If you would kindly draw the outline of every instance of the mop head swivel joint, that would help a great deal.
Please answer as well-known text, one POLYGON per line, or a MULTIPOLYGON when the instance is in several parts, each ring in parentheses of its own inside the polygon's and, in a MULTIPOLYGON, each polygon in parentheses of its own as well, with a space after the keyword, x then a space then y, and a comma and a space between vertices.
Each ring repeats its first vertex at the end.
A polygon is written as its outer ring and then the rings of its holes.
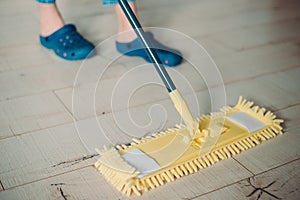
POLYGON ((257 106, 253 106, 253 102, 250 102, 240 97, 237 104, 233 107, 224 107, 221 112, 204 115, 194 123, 193 127, 198 129, 191 132, 191 125, 176 125, 176 127, 163 132, 156 133, 141 139, 133 139, 132 143, 128 145, 118 145, 115 147, 105 148, 101 150, 97 150, 101 156, 95 164, 96 169, 105 176, 107 180, 113 184, 116 188, 129 196, 132 194, 141 195, 146 191, 150 190, 175 180, 183 176, 194 173, 217 162, 231 157, 255 146, 282 133, 282 129, 281 124, 283 120, 277 119, 273 113, 257 106))

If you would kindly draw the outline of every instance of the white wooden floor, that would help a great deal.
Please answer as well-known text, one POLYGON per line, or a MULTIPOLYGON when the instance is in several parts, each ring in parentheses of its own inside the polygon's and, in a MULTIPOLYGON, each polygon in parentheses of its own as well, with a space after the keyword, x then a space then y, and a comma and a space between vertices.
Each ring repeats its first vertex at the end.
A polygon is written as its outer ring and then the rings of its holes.
MULTIPOLYGON (((75 77, 82 63, 64 61, 57 58, 50 52, 40 47, 38 40, 38 15, 34 1, 21 1, 1 0, 0 7, 0 153, 0 200, 27 199, 60 199, 64 200, 81 199, 128 199, 110 185, 92 166, 97 157, 86 150, 79 137, 75 125, 88 134, 95 130, 95 113, 104 133, 109 133, 100 141, 96 141, 100 147, 105 144, 127 143, 132 136, 124 134, 124 129, 114 121, 114 115, 122 116, 127 110, 128 104, 133 120, 140 124, 149 123, 148 110, 155 104, 164 105, 168 119, 164 123, 162 117, 156 116, 152 124, 145 128, 139 136, 173 126, 180 121, 163 87, 151 84, 136 90, 129 104, 123 102, 123 96, 118 96, 119 104, 112 109, 111 104, 112 90, 121 77, 135 67, 145 62, 139 58, 120 58, 109 67, 101 79, 96 90, 91 91, 80 83, 74 85, 75 77), (72 115, 72 90, 81 91, 78 100, 84 103, 75 116, 72 115), (87 96, 96 93, 95 111, 89 100, 87 96)), ((141 21, 146 26, 169 28, 186 34, 205 47, 216 63, 225 84, 227 103, 233 105, 240 94, 275 112, 277 116, 285 120, 285 134, 214 166, 146 193, 139 199, 300 199, 300 136, 300 2, 296 0, 229 0, 225 1, 209 0, 171 1, 150 0, 139 0, 138 4, 141 21)), ((80 32, 97 45, 116 33, 115 18, 112 8, 102 6, 99 0, 63 0, 58 2, 66 21, 76 24, 80 32)), ((210 97, 204 81, 186 61, 169 73, 184 75, 195 92, 193 94, 190 87, 175 80, 190 104, 195 116, 210 111, 210 97), (196 95, 199 105, 199 110, 193 99, 196 95)), ((112 58, 119 55, 109 43, 99 46, 99 54, 84 64, 100 72, 112 58)), ((160 39, 181 49, 187 59, 192 58, 201 66, 209 66, 207 59, 197 55, 197 51, 191 47, 185 39, 173 40, 167 36, 160 39)), ((148 72, 142 72, 143 78, 151 81, 152 77, 148 72)), ((137 87, 132 80, 127 86, 137 87)), ((94 74, 89 74, 90 79, 97 78, 94 74)), ((152 80, 159 81, 155 75, 152 80)), ((130 80, 139 79, 132 76, 130 80)))

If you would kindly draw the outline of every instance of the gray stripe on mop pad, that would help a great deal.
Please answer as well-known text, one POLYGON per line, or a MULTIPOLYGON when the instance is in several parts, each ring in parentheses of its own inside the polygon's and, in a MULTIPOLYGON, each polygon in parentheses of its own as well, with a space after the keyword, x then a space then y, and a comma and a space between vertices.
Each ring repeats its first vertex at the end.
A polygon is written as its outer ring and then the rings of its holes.
POLYGON ((266 125, 260 121, 244 112, 239 112, 226 116, 226 118, 246 128, 249 132, 253 132, 261 129, 265 127, 266 125))
POLYGON ((122 155, 122 158, 131 165, 137 169, 140 173, 137 177, 138 178, 140 178, 158 170, 161 169, 161 168, 154 159, 151 158, 140 150, 139 149, 135 149, 131 151, 122 155))

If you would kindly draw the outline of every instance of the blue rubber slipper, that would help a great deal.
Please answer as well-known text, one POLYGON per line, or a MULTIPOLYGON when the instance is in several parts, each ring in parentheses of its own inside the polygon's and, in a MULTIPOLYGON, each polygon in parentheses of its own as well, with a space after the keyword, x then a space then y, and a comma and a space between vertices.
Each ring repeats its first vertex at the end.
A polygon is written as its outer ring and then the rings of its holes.
POLYGON ((77 60, 84 59, 90 57, 95 53, 94 49, 94 45, 81 36, 77 31, 75 26, 71 24, 69 24, 64 26, 49 36, 44 37, 40 35, 40 41, 42 45, 43 46, 49 49, 51 49, 60 57, 67 60, 77 60))
MULTIPOLYGON (((156 51, 163 64, 170 67, 176 66, 182 62, 182 57, 180 52, 178 51, 165 46, 157 41, 156 39, 155 41, 153 34, 150 32, 146 32, 145 36, 146 36, 148 42, 149 40, 152 46, 150 47, 156 49, 156 51)), ((151 63, 151 61, 149 57, 143 47, 142 43, 141 43, 139 38, 137 38, 131 42, 127 43, 116 42, 116 49, 121 53, 124 55, 131 56, 136 56, 141 57, 147 61, 147 62, 151 63)))

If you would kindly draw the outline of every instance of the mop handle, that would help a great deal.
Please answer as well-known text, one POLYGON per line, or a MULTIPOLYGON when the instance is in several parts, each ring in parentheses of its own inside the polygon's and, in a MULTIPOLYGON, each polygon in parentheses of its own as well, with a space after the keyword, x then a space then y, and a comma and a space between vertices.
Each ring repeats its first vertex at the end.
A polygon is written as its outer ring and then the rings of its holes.
POLYGON ((173 92, 171 91, 176 90, 176 88, 174 84, 166 70, 156 52, 154 49, 150 48, 151 44, 145 39, 145 33, 141 25, 137 19, 131 8, 128 3, 127 0, 118 0, 119 4, 121 7, 127 18, 134 30, 137 35, 140 39, 147 53, 155 67, 159 75, 168 91, 169 92, 173 92))

